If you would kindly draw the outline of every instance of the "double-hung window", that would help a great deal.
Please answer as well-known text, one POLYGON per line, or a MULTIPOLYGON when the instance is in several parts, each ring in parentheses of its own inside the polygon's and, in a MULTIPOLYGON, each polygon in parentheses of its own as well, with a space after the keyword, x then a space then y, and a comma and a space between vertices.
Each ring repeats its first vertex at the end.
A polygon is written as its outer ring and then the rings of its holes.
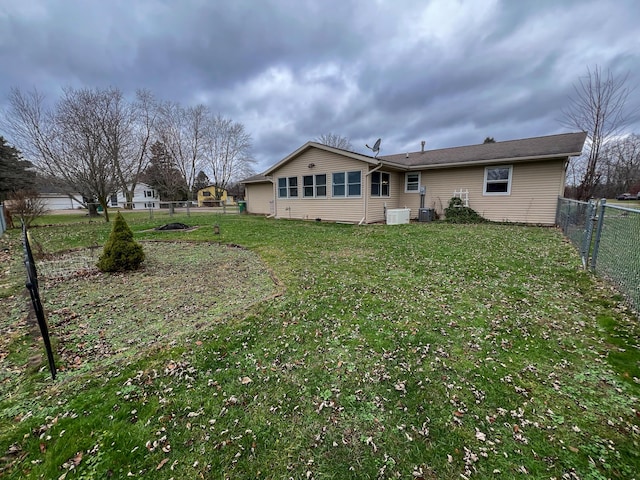
POLYGON ((512 165, 505 165, 503 166, 491 166, 485 168, 484 181, 483 195, 510 195, 512 175, 512 165))
POLYGON ((389 191, 390 175, 391 174, 377 171, 371 174, 371 196, 377 196, 375 197, 384 196, 389 196, 389 191))
POLYGON ((332 197, 357 197, 361 196, 361 171, 352 171, 348 172, 334 172, 332 175, 332 197))
POLYGON ((307 198, 320 197, 326 197, 326 182, 327 174, 320 174, 318 175, 309 175, 303 176, 303 196, 307 198))
POLYGON ((278 177, 278 198, 298 198, 298 177, 278 177))
POLYGON ((419 192, 420 186, 420 173, 418 172, 416 173, 406 173, 405 178, 405 193, 419 192))

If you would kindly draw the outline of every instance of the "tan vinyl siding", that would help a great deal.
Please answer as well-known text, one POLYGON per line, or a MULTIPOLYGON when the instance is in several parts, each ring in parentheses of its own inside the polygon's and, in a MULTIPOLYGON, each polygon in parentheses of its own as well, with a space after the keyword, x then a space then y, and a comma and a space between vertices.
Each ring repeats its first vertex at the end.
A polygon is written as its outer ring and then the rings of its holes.
POLYGON ((383 170, 378 170, 385 173, 389 173, 390 189, 388 197, 373 197, 370 195, 371 191, 371 175, 367 175, 367 188, 366 192, 368 196, 367 203, 367 223, 373 223, 385 221, 385 204, 387 208, 398 208, 400 195, 404 188, 404 175, 394 172, 390 172, 383 170))
POLYGON ((368 178, 364 177, 369 167, 363 162, 340 155, 315 148, 311 148, 271 173, 272 178, 275 186, 274 191, 276 209, 275 213, 277 218, 307 219, 311 220, 318 219, 330 221, 360 222, 365 215, 364 203, 368 178), (361 171, 361 197, 332 197, 332 172, 361 171), (304 198, 303 193, 303 176, 327 174, 327 196, 323 198, 304 198), (298 177, 298 198, 278 198, 278 181, 279 177, 298 177), (310 169, 309 164, 314 164, 310 169))
POLYGON ((273 184, 269 182, 261 183, 245 184, 245 195, 247 203, 247 212, 254 214, 267 214, 274 213, 271 211, 274 194, 273 184))
MULTIPOLYGON (((442 216, 455 189, 469 190, 469 206, 488 220, 550 225, 554 224, 558 196, 561 195, 564 184, 564 159, 513 164, 510 195, 483 195, 485 166, 426 170, 421 172, 421 184, 426 187, 425 207, 434 209, 442 216)), ((400 198, 401 207, 405 205, 412 209, 411 216, 415 218, 421 195, 403 193, 400 198)))

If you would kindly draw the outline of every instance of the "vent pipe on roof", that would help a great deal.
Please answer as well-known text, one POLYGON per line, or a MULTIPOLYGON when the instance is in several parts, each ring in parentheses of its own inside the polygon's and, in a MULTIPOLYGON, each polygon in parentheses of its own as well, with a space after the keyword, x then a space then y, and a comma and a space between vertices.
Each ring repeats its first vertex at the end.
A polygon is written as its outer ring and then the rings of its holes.
POLYGON ((421 152, 424 153, 424 152, 426 141, 422 140, 421 143, 421 152))

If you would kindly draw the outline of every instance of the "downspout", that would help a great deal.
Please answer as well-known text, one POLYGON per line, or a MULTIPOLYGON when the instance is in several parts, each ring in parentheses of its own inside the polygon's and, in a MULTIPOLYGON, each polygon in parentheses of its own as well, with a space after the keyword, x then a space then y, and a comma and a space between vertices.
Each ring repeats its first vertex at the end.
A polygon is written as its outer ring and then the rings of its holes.
POLYGON ((265 176, 265 178, 269 180, 272 184, 272 188, 274 205, 274 212, 268 217, 267 218, 273 217, 274 218, 278 218, 277 215, 278 210, 277 197, 278 189, 277 191, 277 186, 273 179, 273 176, 265 176))
MULTIPOLYGON (((359 225, 362 225, 363 222, 365 222, 367 216, 368 210, 367 211, 368 203, 368 196, 367 192, 369 191, 365 184, 364 201, 364 213, 365 215, 360 222, 359 225)), ((381 162, 379 162, 377 166, 365 174, 365 180, 372 173, 379 170, 383 166, 381 162)), ((366 180, 365 183, 366 185, 366 180)))

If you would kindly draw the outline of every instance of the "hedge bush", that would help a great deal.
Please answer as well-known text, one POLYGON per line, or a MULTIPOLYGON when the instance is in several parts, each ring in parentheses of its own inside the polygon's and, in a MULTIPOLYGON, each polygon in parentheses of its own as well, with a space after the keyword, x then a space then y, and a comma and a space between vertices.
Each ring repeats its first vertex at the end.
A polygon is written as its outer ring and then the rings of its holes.
POLYGON ((103 252, 98 261, 97 266, 102 272, 118 272, 138 269, 145 257, 142 246, 133 240, 133 234, 122 215, 118 212, 116 216, 110 236, 104 247, 103 252))
POLYGON ((474 210, 469 207, 465 207, 461 198, 455 197, 450 199, 448 206, 445 210, 445 221, 449 223, 485 223, 489 221, 481 216, 474 210))

